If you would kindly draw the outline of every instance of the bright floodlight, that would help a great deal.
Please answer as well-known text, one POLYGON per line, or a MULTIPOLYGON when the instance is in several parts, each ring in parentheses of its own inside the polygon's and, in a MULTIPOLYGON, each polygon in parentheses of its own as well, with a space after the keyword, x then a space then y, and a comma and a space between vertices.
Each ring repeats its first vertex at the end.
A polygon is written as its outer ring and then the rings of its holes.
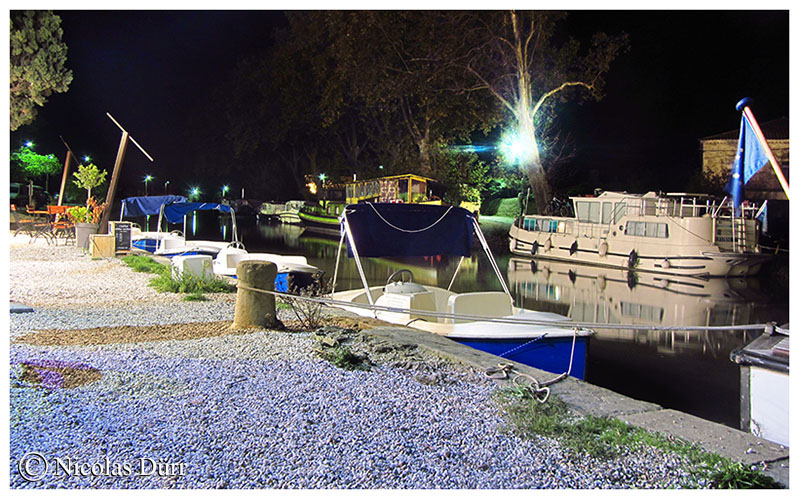
POLYGON ((34 146, 34 143, 31 141, 26 141, 25 144, 26 147, 30 148, 34 146))
POLYGON ((533 155, 535 145, 534 141, 529 136, 516 133, 506 133, 501 142, 499 148, 506 162, 514 164, 524 163, 529 157, 533 155))

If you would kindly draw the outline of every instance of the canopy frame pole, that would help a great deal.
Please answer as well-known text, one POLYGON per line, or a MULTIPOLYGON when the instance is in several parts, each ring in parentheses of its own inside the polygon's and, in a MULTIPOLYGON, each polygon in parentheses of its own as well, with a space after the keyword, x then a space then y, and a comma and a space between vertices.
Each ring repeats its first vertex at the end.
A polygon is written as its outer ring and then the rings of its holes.
POLYGON ((335 293, 335 289, 337 281, 339 267, 341 254, 345 236, 345 233, 342 222, 340 219, 340 238, 335 265, 332 285, 331 290, 331 295, 335 293))
POLYGON ((374 301, 361 263, 357 248, 355 244, 347 218, 346 210, 344 210, 342 215, 343 227, 355 259, 356 266, 363 284, 370 305, 374 305, 374 301))
POLYGON ((485 253, 503 288, 505 293, 511 298, 512 304, 514 303, 514 298, 509 289, 491 252, 488 246, 488 244, 478 224, 474 217, 472 218, 474 230, 485 253))
MULTIPOLYGON (((163 216, 165 204, 162 204, 159 211, 158 226, 158 231, 156 232, 160 233, 161 231, 161 224, 163 216)), ((159 236, 158 238, 157 236, 156 251, 153 253, 157 253, 161 248, 163 242, 163 238, 159 236)))
POLYGON ((230 208, 231 212, 232 225, 233 237, 232 242, 238 242, 238 234, 237 230, 236 217, 234 209, 232 207, 230 208))
POLYGON ((450 291, 458 273, 465 257, 462 255, 460 258, 458 265, 455 271, 447 288, 447 291, 450 291))

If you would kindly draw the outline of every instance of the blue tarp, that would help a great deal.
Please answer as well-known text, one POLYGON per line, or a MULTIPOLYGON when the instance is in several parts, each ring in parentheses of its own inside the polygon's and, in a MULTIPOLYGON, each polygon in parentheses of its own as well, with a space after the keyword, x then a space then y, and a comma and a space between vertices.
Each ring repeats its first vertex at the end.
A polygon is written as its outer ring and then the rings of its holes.
POLYGON ((469 256, 472 245, 474 228, 472 214, 463 208, 438 205, 379 203, 362 203, 354 205, 349 205, 345 208, 347 220, 358 252, 361 257, 417 256, 452 255, 469 256))
POLYGON ((149 215, 159 215, 162 204, 185 202, 187 201, 184 196, 176 195, 166 195, 162 196, 131 197, 123 199, 123 217, 133 217, 149 215))
POLYGON ((188 202, 182 202, 180 203, 173 203, 169 204, 164 207, 164 213, 166 220, 170 223, 182 223, 185 215, 197 210, 214 210, 231 213, 232 211, 231 207, 227 205, 216 203, 188 202))

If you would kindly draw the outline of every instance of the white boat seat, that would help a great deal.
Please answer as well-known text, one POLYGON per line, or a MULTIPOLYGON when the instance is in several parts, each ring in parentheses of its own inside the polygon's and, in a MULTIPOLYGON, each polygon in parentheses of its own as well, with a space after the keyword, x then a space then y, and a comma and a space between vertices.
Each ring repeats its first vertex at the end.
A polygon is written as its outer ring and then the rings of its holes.
MULTIPOLYGON (((513 314, 513 306, 511 297, 504 292, 494 291, 487 291, 483 292, 477 292, 461 293, 448 297, 447 312, 453 314, 462 314, 475 316, 498 317, 508 316, 513 314)), ((455 319, 454 323, 462 323, 470 321, 455 319)))

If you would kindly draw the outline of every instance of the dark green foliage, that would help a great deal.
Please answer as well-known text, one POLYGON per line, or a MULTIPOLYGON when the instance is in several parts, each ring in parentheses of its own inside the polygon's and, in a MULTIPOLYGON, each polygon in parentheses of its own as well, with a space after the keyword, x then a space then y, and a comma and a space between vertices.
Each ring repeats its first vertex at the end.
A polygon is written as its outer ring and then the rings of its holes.
POLYGON ((205 300, 202 293, 230 293, 236 291, 236 287, 225 280, 217 278, 206 280, 185 273, 178 277, 173 277, 171 268, 154 260, 149 256, 129 255, 121 259, 136 272, 145 272, 158 275, 150 280, 150 286, 161 292, 184 293, 191 295, 185 300, 205 300))
POLYGON ((213 293, 231 293, 236 291, 236 287, 226 281, 216 278, 210 280, 197 277, 187 273, 183 273, 178 277, 174 277, 169 273, 160 275, 150 280, 150 286, 161 292, 182 293, 192 294, 213 293))
POLYGON ((13 132, 22 126, 33 122, 37 115, 37 107, 43 106, 53 92, 65 93, 72 80, 72 72, 65 67, 67 56, 67 47, 62 41, 61 19, 50 11, 11 11, 10 44, 10 128, 13 132))
POLYGON ((10 155, 10 160, 16 164, 17 169, 16 171, 26 179, 32 179, 43 176, 47 174, 53 174, 60 171, 62 166, 60 161, 54 154, 40 155, 33 151, 31 147, 26 145, 21 147, 10 155))
POLYGON ((353 353, 347 346, 335 346, 337 347, 318 348, 317 352, 321 358, 339 368, 347 370, 369 370, 369 366, 368 359, 364 356, 353 353))

